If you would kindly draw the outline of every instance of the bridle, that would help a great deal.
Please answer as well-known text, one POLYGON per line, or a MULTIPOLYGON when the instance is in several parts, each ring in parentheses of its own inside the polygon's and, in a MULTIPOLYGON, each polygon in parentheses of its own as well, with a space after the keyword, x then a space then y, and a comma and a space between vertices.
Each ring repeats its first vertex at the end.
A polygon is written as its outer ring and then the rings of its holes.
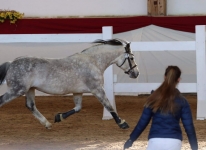
POLYGON ((132 70, 133 69, 137 66, 136 63, 133 67, 131 61, 132 60, 134 59, 129 57, 131 55, 135 56, 131 53, 130 47, 130 43, 126 43, 125 50, 125 58, 121 65, 117 66, 119 65, 116 66, 121 67, 126 61, 127 59, 130 67, 131 68, 127 71, 124 72, 127 74, 129 74, 132 70))

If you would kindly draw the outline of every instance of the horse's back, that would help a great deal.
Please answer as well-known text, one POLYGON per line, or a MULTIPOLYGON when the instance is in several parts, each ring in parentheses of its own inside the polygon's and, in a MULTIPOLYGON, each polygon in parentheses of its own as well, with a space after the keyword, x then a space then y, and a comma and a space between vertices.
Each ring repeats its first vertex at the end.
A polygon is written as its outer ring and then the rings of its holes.
POLYGON ((28 73, 32 73, 37 71, 41 71, 47 67, 51 66, 49 64, 49 63, 48 59, 46 59, 35 57, 19 57, 17 58, 12 62, 8 71, 8 73, 13 72, 10 74, 16 73, 14 74, 19 74, 20 76, 20 74, 24 76, 24 75, 28 75, 28 73))

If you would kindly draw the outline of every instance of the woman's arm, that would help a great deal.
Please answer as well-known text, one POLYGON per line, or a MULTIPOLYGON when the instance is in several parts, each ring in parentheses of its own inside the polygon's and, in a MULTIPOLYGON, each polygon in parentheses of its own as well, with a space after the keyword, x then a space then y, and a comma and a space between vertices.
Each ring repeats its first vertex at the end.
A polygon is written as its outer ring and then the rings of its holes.
MULTIPOLYGON (((151 119, 152 115, 152 110, 150 108, 146 107, 144 107, 142 114, 136 126, 130 135, 130 137, 126 142, 124 145, 124 149, 131 147, 133 143, 141 134, 147 126, 149 123, 151 119)), ((153 90, 152 89, 151 94, 155 91, 153 90)))
POLYGON ((136 126, 130 135, 130 139, 128 139, 124 146, 124 149, 131 147, 133 143, 141 134, 147 126, 149 123, 151 119, 152 115, 152 110, 149 108, 144 108, 144 109, 140 118, 136 126))
POLYGON ((149 108, 144 108, 144 109, 140 118, 136 126, 130 135, 130 139, 134 141, 138 138, 147 126, 149 123, 151 119, 152 115, 152 110, 149 108))

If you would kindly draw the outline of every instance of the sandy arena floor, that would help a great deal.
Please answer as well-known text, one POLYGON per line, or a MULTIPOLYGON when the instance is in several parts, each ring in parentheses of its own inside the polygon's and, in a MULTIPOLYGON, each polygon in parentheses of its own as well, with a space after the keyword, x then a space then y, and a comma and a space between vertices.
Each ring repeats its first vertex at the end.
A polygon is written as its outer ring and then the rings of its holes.
MULTIPOLYGON (((71 96, 58 97, 56 96, 52 97, 36 97, 36 104, 38 109, 53 125, 51 130, 47 130, 39 123, 25 106, 25 102, 24 97, 19 98, 5 105, 0 108, 0 150, 119 150, 123 149, 124 142, 128 139, 129 135, 135 126, 140 116, 145 98, 147 96, 116 96, 116 104, 119 116, 127 121, 130 127, 129 129, 125 130, 119 128, 113 120, 102 120, 103 108, 96 98, 92 96, 83 96, 83 107, 80 112, 68 118, 64 121, 59 123, 53 123, 55 114, 60 112, 64 112, 73 108, 74 106, 71 96)), ((195 119, 196 115, 196 106, 197 100, 196 95, 185 95, 191 105, 192 110, 199 144, 199 150, 206 150, 206 120, 202 121, 195 119)), ((150 125, 149 125, 137 141, 133 145, 132 150, 145 150, 147 143, 147 137, 150 125)), ((186 135, 183 128, 184 137, 182 150, 189 150, 190 148, 186 135)))

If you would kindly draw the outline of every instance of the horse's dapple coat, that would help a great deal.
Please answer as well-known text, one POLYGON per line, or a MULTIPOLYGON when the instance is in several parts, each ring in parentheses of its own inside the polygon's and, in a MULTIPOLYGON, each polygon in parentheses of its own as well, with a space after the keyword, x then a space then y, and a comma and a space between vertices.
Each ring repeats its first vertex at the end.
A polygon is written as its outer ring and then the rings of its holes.
POLYGON ((4 95, 0 96, 0 106, 22 95, 26 95, 26 105, 32 112, 35 117, 47 128, 51 128, 51 124, 37 109, 35 103, 35 89, 49 94, 60 95, 64 95, 69 93, 73 93, 73 97, 75 105, 73 109, 69 111, 64 113, 60 113, 55 116, 55 122, 59 122, 71 115, 75 113, 80 111, 82 106, 82 93, 92 93, 111 114, 114 118, 117 124, 122 128, 128 128, 127 123, 120 119, 117 114, 112 107, 106 96, 104 91, 103 86, 104 81, 103 74, 107 67, 112 64, 116 64, 118 66, 128 74, 132 78, 136 78, 139 74, 132 52, 130 49, 130 43, 119 39, 112 39, 107 41, 103 40, 99 40, 95 41, 95 45, 89 48, 84 50, 80 53, 75 54, 71 56, 66 57, 62 59, 54 59, 31 57, 22 57, 16 58, 13 62, 9 63, 10 62, 5 63, 0 66, 0 83, 2 83, 5 79, 8 87, 8 91, 4 95))

